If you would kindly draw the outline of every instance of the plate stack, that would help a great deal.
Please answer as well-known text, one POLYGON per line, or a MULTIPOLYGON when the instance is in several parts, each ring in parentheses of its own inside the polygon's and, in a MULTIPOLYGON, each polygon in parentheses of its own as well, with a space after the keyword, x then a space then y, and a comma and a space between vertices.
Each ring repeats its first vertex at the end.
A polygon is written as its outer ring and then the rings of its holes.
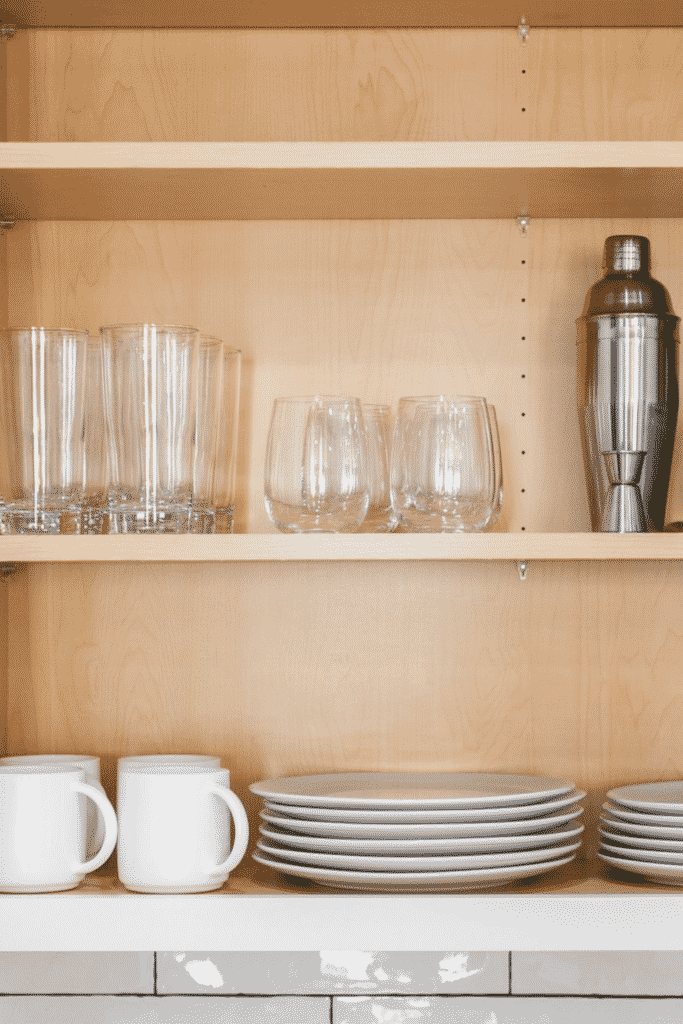
POLYGON ((610 865, 643 875, 651 881, 669 884, 683 885, 683 781, 633 785, 610 790, 607 794, 608 800, 604 803, 600 829, 601 845, 598 857, 610 865))
POLYGON ((328 887, 374 891, 446 891, 492 887, 547 872, 574 859, 584 827, 578 821, 584 809, 576 802, 586 795, 571 783, 548 777, 504 774, 458 773, 363 773, 291 777, 253 783, 249 789, 266 801, 254 860, 280 872, 311 880, 328 887))

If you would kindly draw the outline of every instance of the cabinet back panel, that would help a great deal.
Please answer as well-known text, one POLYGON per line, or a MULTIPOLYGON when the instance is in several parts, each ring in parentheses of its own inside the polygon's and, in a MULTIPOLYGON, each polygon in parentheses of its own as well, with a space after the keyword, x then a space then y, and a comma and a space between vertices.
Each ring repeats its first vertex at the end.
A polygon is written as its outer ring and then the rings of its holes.
MULTIPOLYGON (((575 318, 580 314, 587 289, 599 276, 604 237, 629 230, 651 237, 654 273, 670 290, 675 311, 683 310, 680 255, 683 250, 683 220, 534 221, 524 237, 512 221, 477 221, 163 222, 42 222, 18 224, 8 235, 10 321, 15 324, 65 324, 97 331, 102 323, 150 321, 193 324, 242 348, 244 361, 236 513, 237 532, 272 531, 263 503, 263 464, 272 399, 278 394, 351 393, 366 401, 395 403, 402 394, 484 394, 496 407, 502 436, 505 500, 499 530, 536 532, 577 531, 589 529, 576 406, 575 318)), ((683 467, 677 466, 670 491, 683 512, 683 467)))
POLYGON ((629 563, 532 563, 526 582, 520 582, 513 563, 426 563, 114 565, 35 565, 22 568, 9 582, 9 745, 11 752, 91 751, 104 757, 105 786, 113 794, 115 757, 131 753, 180 751, 218 753, 231 771, 235 789, 257 810, 245 787, 259 777, 321 771, 384 770, 512 770, 564 775, 593 790, 596 809, 608 785, 682 776, 683 693, 680 680, 683 643, 680 563, 629 563))
POLYGON ((412 140, 673 140, 683 138, 683 100, 678 80, 683 51, 683 28, 629 29, 538 29, 532 25, 527 44, 521 45, 515 29, 195 30, 22 30, 8 47, 9 71, 8 91, 9 139, 26 141, 171 140, 297 141, 412 140))

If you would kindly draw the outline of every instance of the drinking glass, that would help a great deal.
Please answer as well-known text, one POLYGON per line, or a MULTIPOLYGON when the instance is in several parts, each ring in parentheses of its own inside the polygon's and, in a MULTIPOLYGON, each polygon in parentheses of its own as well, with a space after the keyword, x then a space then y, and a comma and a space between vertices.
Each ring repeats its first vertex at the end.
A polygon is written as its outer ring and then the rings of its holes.
POLYGON ((233 533, 233 520, 241 359, 241 351, 230 347, 217 337, 200 335, 198 353, 196 430, 194 452, 192 509, 190 517, 190 533, 233 533))
MULTIPOLYGON (((25 534, 84 533, 82 518, 85 489, 89 492, 88 501, 100 509, 99 528, 96 524, 92 532, 99 532, 105 500, 103 475, 95 471, 89 478, 93 486, 87 485, 83 474, 86 440, 86 381, 98 395, 101 384, 98 366, 92 364, 88 331, 29 327, 0 331, 0 392, 3 397, 0 414, 0 428, 4 442, 0 465, 0 491, 3 532, 25 534)), ((92 413, 93 423, 100 411, 95 408, 92 413)))
POLYGON ((389 454, 391 434, 391 406, 385 405, 363 403, 362 410, 366 431, 367 455, 367 473, 370 496, 367 514, 359 528, 359 532, 392 532, 398 524, 398 518, 391 505, 389 474, 389 454))
POLYGON ((267 446, 265 468, 265 503, 270 519, 281 532, 352 532, 357 530, 365 517, 369 502, 369 490, 366 471, 366 437, 360 401, 356 398, 320 396, 277 398, 274 403, 267 446))
POLYGON ((494 486, 495 494, 495 504, 491 517, 486 525, 487 529, 496 525, 499 519, 503 500, 503 475, 500 440, 496 411, 494 406, 487 402, 493 447, 494 467, 495 482, 494 486))
POLYGON ((109 505, 110 531, 121 533, 180 533, 188 531, 192 495, 198 332, 197 328, 149 324, 130 324, 100 327, 103 361, 105 417, 110 465, 109 505))
POLYGON ((493 444, 487 405, 484 398, 468 396, 429 396, 400 399, 392 453, 391 474, 392 504, 408 532, 471 532, 485 529, 493 515, 496 502, 496 486, 493 444))

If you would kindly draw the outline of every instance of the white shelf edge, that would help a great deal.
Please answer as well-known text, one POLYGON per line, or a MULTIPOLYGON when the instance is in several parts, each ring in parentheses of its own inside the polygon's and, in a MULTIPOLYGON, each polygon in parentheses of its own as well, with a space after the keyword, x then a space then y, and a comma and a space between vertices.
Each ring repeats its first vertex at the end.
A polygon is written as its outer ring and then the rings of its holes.
POLYGON ((464 895, 404 896, 334 895, 253 895, 221 894, 189 896, 73 895, 67 893, 0 897, 0 951, 102 951, 200 949, 231 951, 306 951, 324 949, 385 949, 415 951, 456 948, 491 950, 649 949, 656 950, 683 949, 683 899, 676 895, 464 895))

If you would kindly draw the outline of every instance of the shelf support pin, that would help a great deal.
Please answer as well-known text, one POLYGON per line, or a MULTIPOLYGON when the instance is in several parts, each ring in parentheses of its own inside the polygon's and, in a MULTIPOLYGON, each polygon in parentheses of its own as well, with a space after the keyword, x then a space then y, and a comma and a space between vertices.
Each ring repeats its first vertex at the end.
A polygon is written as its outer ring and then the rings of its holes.
POLYGON ((9 230, 13 228, 15 224, 15 222, 11 220, 0 220, 0 229, 9 230))
POLYGON ((516 222, 521 234, 524 236, 526 236, 530 227, 530 217, 526 215, 516 217, 516 222))
POLYGON ((516 565, 519 576, 520 581, 526 581, 527 577, 528 567, 528 563, 525 559, 524 561, 517 561, 516 565))
POLYGON ((16 29, 14 25, 10 24, 2 24, 0 31, 0 35, 3 41, 7 41, 13 38, 16 33, 16 29))
POLYGON ((526 22, 524 17, 522 15, 520 23, 517 28, 518 35, 521 43, 524 44, 526 43, 529 35, 530 27, 526 22))

